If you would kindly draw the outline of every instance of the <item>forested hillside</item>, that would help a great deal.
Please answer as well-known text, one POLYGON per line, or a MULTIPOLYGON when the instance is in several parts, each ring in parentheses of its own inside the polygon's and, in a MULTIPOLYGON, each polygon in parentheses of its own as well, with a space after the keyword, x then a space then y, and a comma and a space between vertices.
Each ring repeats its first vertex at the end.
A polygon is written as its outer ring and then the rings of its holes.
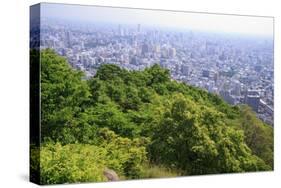
POLYGON ((250 108, 246 106, 230 106, 218 96, 197 88, 172 80, 168 70, 155 65, 142 71, 129 71, 110 64, 101 65, 94 78, 87 80, 82 72, 73 69, 64 58, 59 56, 53 50, 42 50, 41 55, 41 134, 42 142, 39 153, 32 149, 33 171, 40 170, 40 180, 42 184, 48 184, 93 181, 109 181, 104 174, 105 169, 115 170, 120 179, 133 179, 192 175, 273 170, 273 129, 258 119, 250 108), (40 160, 35 159, 40 155, 40 160))

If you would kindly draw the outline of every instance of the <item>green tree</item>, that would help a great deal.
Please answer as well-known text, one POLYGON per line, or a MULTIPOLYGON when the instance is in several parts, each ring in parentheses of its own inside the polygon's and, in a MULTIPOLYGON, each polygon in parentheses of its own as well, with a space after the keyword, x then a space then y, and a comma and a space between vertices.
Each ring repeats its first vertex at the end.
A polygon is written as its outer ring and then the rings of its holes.
POLYGON ((199 106, 186 97, 180 94, 173 96, 174 99, 169 110, 168 108, 159 126, 155 132, 150 149, 150 158, 157 163, 164 163, 177 168, 184 170, 186 174, 206 174, 215 173, 238 172, 248 171, 269 170, 268 166, 260 159, 252 154, 250 150, 244 141, 244 136, 242 131, 236 131, 230 127, 226 126, 222 121, 224 117, 222 113, 218 112, 214 109, 203 106, 199 106))
POLYGON ((256 116, 249 107, 244 105, 244 106, 239 107, 241 108, 240 119, 241 117, 241 126, 245 133, 245 140, 247 144, 251 149, 255 155, 256 155, 262 159, 266 162, 266 164, 270 165, 273 170, 273 149, 274 151, 273 145, 274 147, 273 140, 273 128, 269 126, 264 124, 261 120, 257 119, 256 116))
POLYGON ((41 52, 41 120, 41 131, 42 137, 49 137, 60 132, 63 127, 68 127, 75 126, 79 123, 77 119, 80 113, 84 111, 87 106, 89 100, 90 94, 88 86, 86 82, 82 80, 83 74, 82 72, 74 70, 68 63, 65 58, 59 56, 52 50, 47 49, 41 52))
POLYGON ((111 64, 104 64, 100 66, 97 72, 95 77, 100 79, 101 80, 114 80, 118 77, 119 77, 123 78, 126 72, 126 71, 115 65, 111 64))

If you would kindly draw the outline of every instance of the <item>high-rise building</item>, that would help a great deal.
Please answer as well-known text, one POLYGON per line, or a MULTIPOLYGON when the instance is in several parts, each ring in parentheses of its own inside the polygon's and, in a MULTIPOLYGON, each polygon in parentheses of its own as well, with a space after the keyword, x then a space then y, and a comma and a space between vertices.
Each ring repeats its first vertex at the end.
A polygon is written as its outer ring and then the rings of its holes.
POLYGON ((202 76, 205 77, 209 77, 210 73, 210 71, 205 69, 202 71, 202 76))
POLYGON ((255 112, 258 112, 260 103, 260 96, 258 91, 256 90, 248 90, 246 93, 245 99, 245 103, 249 105, 255 112))
POLYGON ((236 96, 240 96, 241 94, 241 83, 238 81, 237 81, 233 83, 233 89, 231 91, 232 94, 236 96))
POLYGON ((159 44, 155 44, 157 45, 154 45, 154 52, 156 53, 160 53, 161 49, 159 44))
POLYGON ((229 103, 230 104, 234 104, 235 101, 233 96, 231 95, 229 90, 221 90, 219 93, 223 99, 229 103))
POLYGON ((149 45, 146 43, 145 42, 142 46, 142 53, 141 51, 142 55, 144 55, 149 52, 149 45))
POLYGON ((66 34, 66 44, 67 48, 71 48, 72 46, 71 38, 71 34, 70 31, 67 31, 66 34))
POLYGON ((184 76, 188 76, 189 74, 189 66, 184 64, 182 64, 181 67, 181 71, 184 76))
POLYGON ((176 55, 176 49, 174 48, 169 48, 169 56, 170 58, 174 58, 176 55))
POLYGON ((252 107, 252 109, 256 112, 258 112, 260 100, 260 97, 257 95, 248 95, 246 100, 246 104, 247 104, 252 107))

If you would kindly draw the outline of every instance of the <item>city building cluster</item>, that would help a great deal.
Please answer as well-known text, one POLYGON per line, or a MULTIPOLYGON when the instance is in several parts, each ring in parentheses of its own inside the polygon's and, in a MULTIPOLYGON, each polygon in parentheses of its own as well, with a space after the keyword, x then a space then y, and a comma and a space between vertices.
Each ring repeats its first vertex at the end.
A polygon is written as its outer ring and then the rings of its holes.
POLYGON ((108 63, 115 64, 129 70, 142 70, 156 63, 169 70, 173 79, 202 88, 219 95, 230 104, 234 105, 239 104, 248 104, 257 114, 260 119, 273 126, 274 106, 273 98, 274 94, 274 83, 273 38, 257 36, 248 36, 240 34, 214 33, 203 31, 196 31, 184 29, 145 26, 137 23, 128 25, 124 24, 79 23, 55 20, 50 20, 42 21, 40 43, 41 49, 48 48, 52 48, 59 54, 66 57, 71 65, 75 68, 84 71, 87 77, 91 77, 95 75, 97 69, 101 64, 108 63))

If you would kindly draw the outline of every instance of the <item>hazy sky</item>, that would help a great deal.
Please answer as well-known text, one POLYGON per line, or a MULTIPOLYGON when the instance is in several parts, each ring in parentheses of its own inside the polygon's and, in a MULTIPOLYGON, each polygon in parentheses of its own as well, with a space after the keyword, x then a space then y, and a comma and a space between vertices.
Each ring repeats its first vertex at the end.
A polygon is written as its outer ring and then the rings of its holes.
POLYGON ((224 15, 183 12, 161 11, 157 11, 137 9, 101 7, 74 5, 53 4, 43 3, 41 9, 41 16, 44 17, 59 18, 71 20, 89 21, 96 22, 105 22, 121 24, 136 24, 151 25, 169 27, 188 28, 198 30, 220 32, 234 33, 256 35, 260 35, 273 36, 273 17, 238 16, 234 15, 224 15))

